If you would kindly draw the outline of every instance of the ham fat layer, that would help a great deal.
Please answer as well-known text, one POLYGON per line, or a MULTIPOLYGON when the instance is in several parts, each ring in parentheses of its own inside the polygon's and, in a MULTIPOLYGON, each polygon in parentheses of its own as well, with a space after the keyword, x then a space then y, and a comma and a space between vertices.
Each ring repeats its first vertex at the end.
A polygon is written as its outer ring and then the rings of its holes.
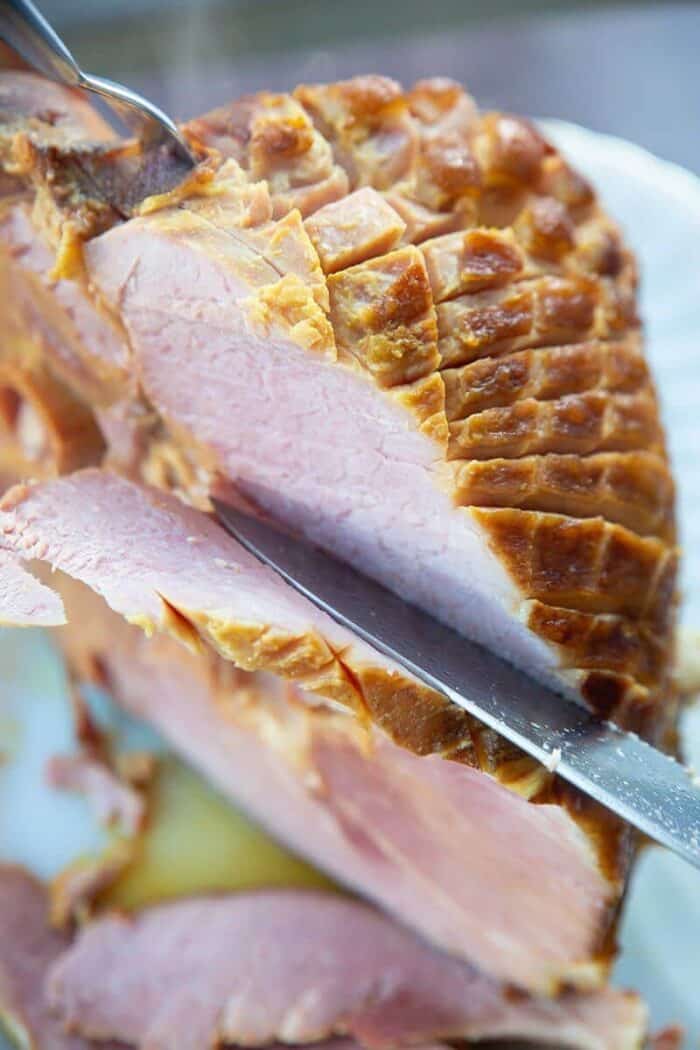
MULTIPOLYGON (((23 94, 19 114, 34 122, 4 129, 5 166, 23 176, 35 206, 9 196, 2 225, 15 281, 26 280, 52 302, 52 339, 39 340, 38 354, 80 397, 96 406, 109 438, 130 425, 185 447, 195 467, 184 480, 170 462, 160 469, 142 450, 140 468, 198 501, 206 498, 207 476, 216 470, 250 497, 468 634, 608 716, 651 734, 663 733, 674 714, 668 683, 676 565, 673 494, 653 387, 642 357, 634 261, 591 189, 529 123, 510 116, 478 113, 472 101, 451 81, 423 81, 404 94, 395 83, 377 76, 297 89, 293 96, 261 93, 192 122, 186 131, 207 162, 183 187, 137 206, 122 193, 125 171, 144 182, 153 165, 123 150, 70 152, 67 132, 80 118, 66 101, 57 133, 23 94), (42 239, 59 245, 59 271, 49 273, 39 245, 28 249, 28 221, 42 239)), ((36 339, 37 323, 24 317, 24 329, 36 339)))

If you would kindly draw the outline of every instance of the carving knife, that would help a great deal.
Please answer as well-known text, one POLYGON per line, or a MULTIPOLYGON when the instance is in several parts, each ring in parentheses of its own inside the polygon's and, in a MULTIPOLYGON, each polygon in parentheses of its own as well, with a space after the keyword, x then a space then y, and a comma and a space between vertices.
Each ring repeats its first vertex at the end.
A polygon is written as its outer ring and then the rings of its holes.
POLYGON ((631 733, 596 718, 577 705, 395 595, 388 589, 308 542, 216 499, 214 503, 219 522, 240 544, 324 612, 419 679, 442 694, 655 841, 667 847, 700 869, 700 782, 684 766, 631 733))

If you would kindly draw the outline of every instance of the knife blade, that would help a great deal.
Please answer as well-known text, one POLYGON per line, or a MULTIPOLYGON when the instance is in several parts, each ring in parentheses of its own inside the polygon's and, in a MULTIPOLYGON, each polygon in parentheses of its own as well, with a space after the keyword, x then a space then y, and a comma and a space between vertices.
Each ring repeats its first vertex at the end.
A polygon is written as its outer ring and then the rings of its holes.
POLYGON ((700 786, 680 763, 629 732, 593 717, 583 708, 540 683, 491 652, 464 637, 362 573, 310 543, 217 499, 213 503, 220 523, 246 549, 329 616, 536 759, 652 839, 664 845, 700 869, 700 786))

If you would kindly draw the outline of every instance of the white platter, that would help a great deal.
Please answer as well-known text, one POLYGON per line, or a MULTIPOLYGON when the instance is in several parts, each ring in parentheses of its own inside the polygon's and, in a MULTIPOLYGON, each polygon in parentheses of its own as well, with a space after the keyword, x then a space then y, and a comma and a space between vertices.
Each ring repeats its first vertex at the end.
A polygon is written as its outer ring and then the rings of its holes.
MULTIPOLYGON (((685 553, 683 621, 700 627, 700 316, 700 179, 630 144, 563 123, 546 122, 546 130, 579 169, 593 180, 609 209, 623 226, 642 266, 642 310, 647 326, 649 356, 659 385, 680 492, 680 524, 685 553)), ((53 793, 43 785, 42 768, 45 756, 68 746, 69 735, 61 667, 44 637, 27 632, 0 632, 0 741, 9 733, 16 738, 12 751, 21 758, 0 767, 0 857, 25 863, 42 876, 49 876, 77 854, 98 844, 100 836, 79 799, 53 793)), ((686 1025, 690 1047, 697 1047, 700 1036, 700 873, 669 855, 649 849, 635 872, 622 931, 622 953, 615 977, 620 984, 638 988, 649 1002, 656 1027, 676 1020, 686 1025)), ((685 718, 685 740, 690 760, 700 769, 700 713, 699 709, 685 718)), ((0 1034, 0 1050, 8 1049, 0 1034)))

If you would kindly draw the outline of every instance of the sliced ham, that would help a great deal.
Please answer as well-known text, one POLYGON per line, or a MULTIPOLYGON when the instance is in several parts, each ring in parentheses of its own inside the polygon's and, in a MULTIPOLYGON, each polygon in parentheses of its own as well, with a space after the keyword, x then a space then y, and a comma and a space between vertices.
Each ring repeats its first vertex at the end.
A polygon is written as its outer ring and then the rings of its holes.
MULTIPOLYGON (((618 887, 609 882, 610 870, 602 871, 572 809, 524 801, 529 796, 548 798, 549 779, 545 771, 516 759, 499 767, 509 789, 463 762, 416 756, 393 744, 381 732, 363 733, 349 714, 331 709, 269 674, 241 672, 218 658, 195 654, 162 635, 148 639, 103 608, 93 595, 67 578, 58 578, 70 624, 56 634, 76 675, 95 676, 130 713, 151 723, 228 796, 289 846, 457 956, 477 963, 485 971, 527 986, 550 984, 555 975, 585 985, 598 981, 607 961, 603 953, 618 887)), ((623 843, 601 825, 612 859, 623 843)), ((484 762, 490 761, 487 738, 475 741, 484 762)))
POLYGON ((47 923, 48 902, 45 891, 39 882, 20 868, 0 865, 0 1021, 21 1047, 35 1047, 39 1050, 88 1050, 90 1044, 78 1035, 65 1033, 59 1019, 53 1016, 44 993, 44 980, 49 967, 67 947, 67 938, 50 929, 47 923))
MULTIPOLYGON (((363 713, 369 712, 391 734, 417 751, 448 751, 464 747, 473 719, 412 679, 323 614, 256 561, 210 519, 169 496, 104 471, 88 470, 46 483, 16 487, 7 494, 0 509, 1 547, 25 560, 43 560, 88 584, 125 618, 149 631, 164 629, 194 646, 202 639, 244 668, 269 670, 363 713)), ((10 620, 11 607, 0 611, 10 620)))
POLYGON ((152 908, 133 918, 107 917, 81 931, 76 942, 52 967, 48 980, 49 1000, 70 1029, 92 1038, 105 1039, 116 1035, 139 1047, 195 1050, 221 1042, 260 1046, 274 1042, 305 1043, 347 1034, 369 1049, 397 1047, 445 1038, 478 1039, 512 1035, 590 1050, 627 1050, 640 1045, 646 1027, 645 1011, 635 997, 612 991, 565 997, 559 1001, 513 998, 467 965, 436 952, 362 904, 333 896, 295 891, 272 891, 228 897, 184 901, 152 908))
MULTIPOLYGON (((45 986, 52 966, 56 964, 57 979, 52 978, 52 983, 61 983, 64 964, 68 964, 69 981, 72 955, 79 947, 66 954, 69 944, 68 937, 51 929, 47 923, 48 900, 42 885, 28 873, 17 867, 0 866, 0 1023, 20 1046, 46 1050, 125 1050, 129 1046, 139 1046, 140 1039, 129 1040, 126 1033, 134 1031, 133 1021, 119 1026, 118 1039, 100 1037, 96 1042, 84 1036, 82 1023, 71 1023, 66 1031, 66 1018, 51 1003, 45 986)), ((605 1002, 589 1012, 601 1016, 593 1018, 593 1028, 607 1016, 614 1029, 627 1024, 631 1035, 639 1024, 643 1024, 643 1011, 633 999, 624 1005, 613 997, 609 1005, 605 1002)), ((205 1044, 197 1042, 197 1034, 206 1030, 212 1017, 211 1005, 215 987, 205 991, 204 999, 193 1007, 184 1030, 192 1033, 193 1041, 187 1044, 198 1050, 205 1044)), ((336 1036, 318 1043, 315 1050, 359 1050, 359 1043, 346 1036, 336 1036)), ((243 897, 236 909, 243 920, 249 898, 243 897)), ((171 1027, 165 1046, 174 1046, 177 1032, 171 1027)), ((347 996, 350 1002, 362 998, 362 989, 347 996)), ((427 1044, 419 1050, 442 1050, 437 1044, 427 1044)), ((193 902, 179 906, 186 910, 201 907, 193 902)), ((100 974, 92 973, 88 984, 100 981, 100 974)), ((270 1050, 282 1050, 282 1045, 269 1041, 270 1050)), ((260 989, 260 1006, 265 1002, 264 991, 260 989)), ((110 974, 117 982, 120 978, 115 969, 110 974)), ((256 1004, 250 1001, 251 1014, 256 1004)), ((164 1004, 167 996, 160 994, 164 1004)))

